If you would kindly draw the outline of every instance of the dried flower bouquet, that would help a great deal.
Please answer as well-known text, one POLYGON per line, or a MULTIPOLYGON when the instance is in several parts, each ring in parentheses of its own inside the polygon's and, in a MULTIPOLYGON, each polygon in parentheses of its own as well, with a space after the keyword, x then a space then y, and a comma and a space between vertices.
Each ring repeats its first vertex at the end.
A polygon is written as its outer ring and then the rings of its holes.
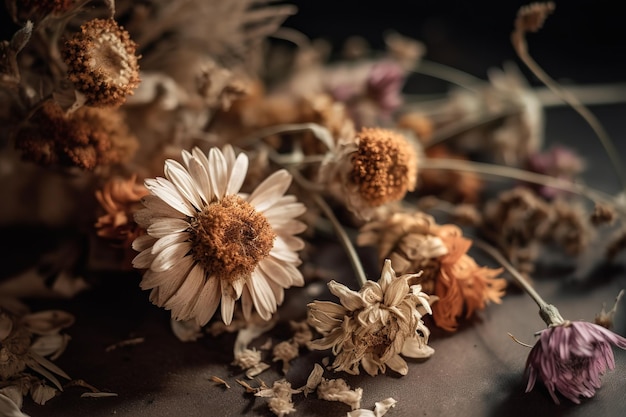
MULTIPOLYGON (((63 309, 64 303, 106 287, 110 275, 125 276, 158 309, 168 310, 168 328, 178 342, 216 344, 230 341, 224 375, 207 378, 225 391, 237 389, 249 399, 264 398, 264 411, 280 416, 296 413, 309 401, 334 402, 337 415, 374 416, 415 410, 385 393, 372 409, 361 407, 368 382, 355 375, 394 377, 393 385, 433 361, 466 360, 440 357, 434 345, 490 325, 479 320, 517 293, 529 294, 547 328, 537 331, 537 342, 529 347, 526 363, 514 372, 525 375, 527 392, 542 384, 553 402, 581 403, 597 395, 604 375, 616 366, 613 347, 626 350, 626 340, 614 324, 621 292, 609 312, 604 308, 594 321, 568 320, 539 294, 534 283, 544 253, 565 258, 581 281, 592 268, 615 260, 626 246, 626 195, 589 187, 581 181, 587 162, 565 143, 548 147, 544 140, 546 99, 530 86, 519 67, 509 63, 483 80, 426 59, 424 43, 396 32, 385 33, 385 49, 372 51, 362 38, 349 38, 340 57, 330 57, 328 45, 282 25, 298 9, 271 1, 157 0, 142 2, 103 0, 5 1, 15 32, 0 44, 0 109, 2 144, 3 226, 15 225, 50 230, 52 235, 30 240, 50 244, 0 281, 0 416, 25 416, 31 402, 42 405, 77 387, 86 390, 80 397, 116 397, 116 387, 97 388, 72 371, 72 377, 55 363, 67 347, 76 317, 63 309), (435 100, 412 95, 404 87, 418 73, 457 85, 435 100), (324 247, 340 247, 351 268, 329 269, 324 247), (493 178, 506 182, 505 190, 494 186, 493 178), (34 311, 43 301, 56 307, 34 311)), ((522 65, 588 125, 626 191, 626 177, 615 143, 585 102, 551 78, 531 56, 525 35, 539 31, 556 8, 553 2, 525 4, 513 18, 512 45, 522 65)), ((109 352, 150 344, 151 339, 135 335, 105 348, 109 352)))

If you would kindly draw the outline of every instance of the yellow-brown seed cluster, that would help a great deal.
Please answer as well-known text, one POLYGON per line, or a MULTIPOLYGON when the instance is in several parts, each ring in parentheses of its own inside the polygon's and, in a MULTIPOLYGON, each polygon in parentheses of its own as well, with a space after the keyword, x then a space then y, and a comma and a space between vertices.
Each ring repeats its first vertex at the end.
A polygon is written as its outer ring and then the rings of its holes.
POLYGON ((136 54, 136 44, 131 40, 128 32, 118 25, 114 19, 93 19, 82 25, 81 30, 65 43, 62 53, 63 58, 68 67, 68 76, 78 90, 86 96, 88 105, 101 107, 106 106, 118 106, 125 102, 127 96, 132 95, 134 90, 140 84, 138 60, 136 54))
POLYGON ((403 198, 407 192, 415 190, 417 171, 417 154, 415 150, 403 135, 389 130, 378 128, 364 128, 358 133, 359 142, 357 151, 352 155, 352 170, 350 174, 350 181, 356 185, 363 200, 372 206, 376 207, 392 201, 397 201, 403 198))
POLYGON ((138 146, 137 139, 131 134, 120 113, 113 109, 99 109, 83 107, 68 116, 54 101, 47 101, 31 120, 31 126, 23 129, 16 136, 16 148, 22 151, 23 158, 42 165, 59 165, 68 167, 75 166, 85 170, 92 170, 98 166, 125 162, 132 157, 138 146))

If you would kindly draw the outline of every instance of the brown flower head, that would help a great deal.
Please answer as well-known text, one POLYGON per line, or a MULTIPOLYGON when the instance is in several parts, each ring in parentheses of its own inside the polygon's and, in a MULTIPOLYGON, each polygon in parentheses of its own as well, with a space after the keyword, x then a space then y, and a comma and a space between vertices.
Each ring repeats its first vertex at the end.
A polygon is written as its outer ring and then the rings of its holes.
POLYGON ((419 156, 418 152, 419 148, 416 141, 411 141, 405 136, 395 131, 381 128, 362 128, 356 137, 348 140, 340 139, 335 149, 331 151, 321 167, 320 178, 321 183, 328 182, 332 189, 338 184, 337 197, 345 201, 347 208, 357 216, 366 220, 372 217, 376 208, 402 199, 410 191, 416 188, 419 156))
POLYGON ((87 99, 86 104, 100 107, 121 105, 139 84, 140 80, 139 74, 138 58, 135 54, 137 45, 130 39, 129 33, 121 27, 112 19, 93 19, 82 25, 81 30, 65 43, 62 53, 63 58, 68 66, 68 76, 79 91, 85 95, 87 99))
POLYGON ((353 291, 341 284, 334 281, 329 282, 330 291, 339 298, 340 304, 324 301, 314 301, 308 305, 309 323, 324 336, 310 343, 312 349, 322 350, 332 348, 335 359, 331 367, 336 371, 345 371, 351 374, 358 374, 361 364, 366 372, 373 376, 379 372, 384 373, 388 367, 403 375, 408 373, 407 363, 400 355, 418 358, 429 358, 435 351, 427 345, 430 332, 421 319, 422 315, 431 311, 427 295, 421 291, 421 285, 409 285, 408 281, 417 274, 407 274, 397 277, 391 266, 391 261, 386 259, 379 282, 367 281, 358 292, 353 291))
POLYGON ((440 298, 433 306, 433 317, 437 326, 449 331, 455 331, 459 323, 459 318, 464 315, 468 319, 477 311, 485 308, 488 302, 500 303, 506 286, 506 280, 501 278, 495 278, 502 272, 502 268, 494 269, 479 266, 467 253, 473 241, 463 237, 461 229, 453 224, 439 226, 434 233, 440 237, 448 249, 448 253, 440 258, 440 272, 436 279, 434 287, 434 294, 440 298))
MULTIPOLYGON (((359 231, 356 242, 361 246, 376 246, 380 264, 386 259, 390 259, 397 274, 404 274, 410 271, 422 271, 421 280, 426 283, 433 282, 438 272, 440 263, 438 258, 446 254, 448 250, 439 237, 432 234, 431 229, 436 223, 433 217, 422 212, 409 213, 405 212, 397 212, 388 217, 367 222, 359 231)), ((433 293, 432 289, 424 288, 426 293, 433 293)))
POLYGON ((130 132, 120 113, 113 109, 80 108, 75 112, 68 115, 53 101, 48 101, 43 106, 33 117, 30 125, 18 132, 16 139, 16 147, 22 151, 23 158, 42 165, 58 165, 68 167, 76 166, 85 170, 92 170, 98 166, 122 163, 130 159, 133 155, 138 146, 137 140, 130 132))

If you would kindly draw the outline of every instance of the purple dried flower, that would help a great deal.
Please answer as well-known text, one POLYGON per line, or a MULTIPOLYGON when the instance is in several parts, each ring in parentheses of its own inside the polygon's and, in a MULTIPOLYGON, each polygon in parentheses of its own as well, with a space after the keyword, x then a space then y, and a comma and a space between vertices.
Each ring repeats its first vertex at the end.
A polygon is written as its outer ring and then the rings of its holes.
POLYGON ((579 397, 591 398, 601 386, 600 377, 608 370, 614 370, 615 362, 611 344, 626 350, 626 338, 618 335, 605 328, 589 322, 577 321, 565 321, 559 324, 551 326, 540 332, 540 338, 529 354, 526 365, 526 374, 528 378, 527 392, 532 390, 538 377, 544 383, 555 403, 560 404, 555 392, 556 390, 576 404, 580 403, 579 397))
POLYGON ((375 64, 371 69, 367 79, 367 92, 369 96, 377 102, 383 112, 391 112, 399 107, 402 103, 402 98, 401 91, 404 85, 406 76, 405 72, 399 63, 389 60, 384 60, 375 64))

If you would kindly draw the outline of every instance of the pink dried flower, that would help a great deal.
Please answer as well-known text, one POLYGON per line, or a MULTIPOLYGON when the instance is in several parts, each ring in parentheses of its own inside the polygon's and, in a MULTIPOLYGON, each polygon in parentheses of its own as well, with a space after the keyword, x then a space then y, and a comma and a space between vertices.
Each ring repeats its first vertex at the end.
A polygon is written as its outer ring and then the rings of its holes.
POLYGON ((615 362, 611 344, 626 350, 626 338, 618 335, 605 328, 589 322, 577 321, 563 321, 540 332, 540 338, 531 351, 527 360, 525 373, 528 378, 527 392, 532 390, 537 379, 541 380, 548 390, 553 400, 559 405, 556 390, 576 404, 580 403, 579 397, 592 398, 596 390, 601 387, 600 377, 608 370, 614 370, 615 362))
POLYGON ((366 82, 367 95, 377 103, 383 113, 387 114, 397 109, 403 103, 401 92, 406 80, 406 75, 404 70, 399 63, 391 60, 383 60, 373 65, 368 75, 366 82))

